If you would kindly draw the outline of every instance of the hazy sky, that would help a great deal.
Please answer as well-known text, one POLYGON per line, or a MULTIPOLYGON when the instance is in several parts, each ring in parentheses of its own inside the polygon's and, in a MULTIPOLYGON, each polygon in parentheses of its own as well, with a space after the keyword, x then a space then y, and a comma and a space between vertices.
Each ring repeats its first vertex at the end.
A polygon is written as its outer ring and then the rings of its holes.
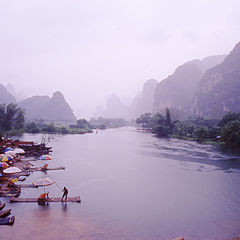
POLYGON ((62 91, 78 118, 93 113, 96 106, 105 104, 108 95, 115 93, 125 100, 133 98, 141 89, 144 82, 151 78, 161 80, 174 71, 177 66, 189 60, 197 58, 203 58, 210 55, 228 53, 240 39, 240 0, 234 0, 108 0, 68 0, 64 1, 58 0, 10 0, 0 1, 0 82, 4 84, 9 83, 13 84, 18 91, 23 91, 29 96, 35 94, 41 95, 45 94, 50 95, 57 90, 62 91))

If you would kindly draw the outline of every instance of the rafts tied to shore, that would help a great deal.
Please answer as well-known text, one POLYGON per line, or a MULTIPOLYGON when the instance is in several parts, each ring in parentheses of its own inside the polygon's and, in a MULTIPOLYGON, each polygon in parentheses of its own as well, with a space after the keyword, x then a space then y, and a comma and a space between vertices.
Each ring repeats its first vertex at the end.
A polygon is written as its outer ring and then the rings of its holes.
MULTIPOLYGON (((45 144, 36 144, 31 141, 9 140, 5 140, 0 143, 0 197, 8 198, 10 203, 15 202, 37 202, 38 204, 45 205, 45 203, 54 202, 81 202, 80 196, 68 197, 68 191, 66 187, 63 189, 56 183, 54 179, 50 178, 45 178, 36 180, 32 183, 28 184, 18 184, 15 182, 21 181, 25 181, 27 176, 29 176, 31 172, 40 171, 45 172, 51 170, 65 170, 65 167, 61 166, 52 168, 49 168, 47 163, 41 166, 35 166, 31 163, 34 161, 38 163, 43 161, 52 160, 52 156, 48 154, 52 152, 51 147, 46 147, 45 144), (37 197, 25 198, 19 198, 21 191, 22 187, 26 188, 30 187, 33 188, 44 187, 44 193, 37 197), (45 186, 56 184, 63 192, 63 198, 55 197, 49 197, 49 193, 45 191, 45 186)), ((15 217, 6 217, 12 211, 9 208, 8 212, 0 212, 0 225, 13 224, 15 220, 15 217)), ((5 202, 1 206, 5 207, 5 202)))

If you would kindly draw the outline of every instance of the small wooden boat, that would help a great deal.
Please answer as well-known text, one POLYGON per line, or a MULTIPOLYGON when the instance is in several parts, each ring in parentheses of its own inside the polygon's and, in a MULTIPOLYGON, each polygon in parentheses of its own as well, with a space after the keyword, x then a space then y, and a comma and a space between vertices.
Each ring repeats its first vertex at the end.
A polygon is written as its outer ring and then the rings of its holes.
POLYGON ((12 198, 13 197, 19 197, 20 196, 20 192, 16 193, 5 193, 0 195, 2 197, 12 198))
POLYGON ((20 176, 18 179, 18 181, 25 181, 26 179, 26 177, 20 176))
POLYGON ((38 186, 31 184, 14 184, 18 187, 23 188, 38 188, 38 186))
POLYGON ((0 204, 0 211, 5 207, 5 203, 1 203, 3 204, 0 204))
POLYGON ((11 214, 11 209, 6 209, 8 210, 0 211, 0 218, 4 218, 11 214))
POLYGON ((30 173, 25 171, 25 172, 11 174, 7 174, 4 176, 8 176, 7 175, 12 178, 18 178, 22 176, 29 176, 30 174, 30 173))
POLYGON ((46 167, 48 168, 40 167, 30 168, 26 169, 30 172, 37 171, 41 171, 56 170, 65 170, 65 167, 61 166, 60 167, 50 168, 46 167))
POLYGON ((15 216, 11 216, 11 217, 2 218, 2 220, 0 217, 0 225, 13 225, 15 220, 15 216))

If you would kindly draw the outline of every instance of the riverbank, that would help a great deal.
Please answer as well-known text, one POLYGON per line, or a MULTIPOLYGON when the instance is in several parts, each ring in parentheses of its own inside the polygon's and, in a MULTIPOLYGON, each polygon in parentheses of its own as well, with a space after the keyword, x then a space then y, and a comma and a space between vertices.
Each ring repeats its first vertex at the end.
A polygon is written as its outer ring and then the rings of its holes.
POLYGON ((173 138, 175 138, 181 140, 185 140, 197 142, 202 144, 217 145, 225 145, 224 143, 218 140, 211 138, 212 139, 207 138, 203 138, 200 142, 197 138, 188 136, 184 136, 180 137, 175 135, 171 135, 168 137, 173 138))

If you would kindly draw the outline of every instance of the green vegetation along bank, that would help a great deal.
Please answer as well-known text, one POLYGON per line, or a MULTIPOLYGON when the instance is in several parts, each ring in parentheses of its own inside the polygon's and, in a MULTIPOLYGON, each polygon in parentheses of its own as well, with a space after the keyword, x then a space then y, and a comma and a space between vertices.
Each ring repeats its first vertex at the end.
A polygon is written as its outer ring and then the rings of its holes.
POLYGON ((136 123, 144 129, 150 131, 160 137, 176 137, 181 139, 194 140, 199 142, 210 143, 223 143, 230 147, 240 147, 240 113, 230 112, 226 114, 219 120, 214 119, 194 118, 196 119, 190 118, 183 121, 171 121, 170 111, 166 107, 166 114, 164 115, 160 113, 153 115, 149 113, 142 114, 139 118, 136 119, 136 123))

